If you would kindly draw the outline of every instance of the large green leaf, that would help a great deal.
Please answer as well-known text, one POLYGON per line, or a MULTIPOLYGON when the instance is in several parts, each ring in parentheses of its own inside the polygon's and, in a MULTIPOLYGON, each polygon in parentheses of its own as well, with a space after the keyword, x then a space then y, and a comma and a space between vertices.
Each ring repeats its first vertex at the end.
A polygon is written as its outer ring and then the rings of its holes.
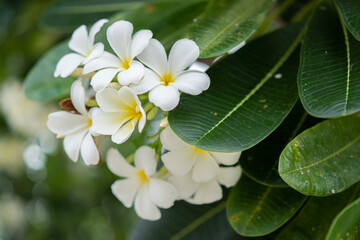
POLYGON ((74 79, 73 77, 63 78, 56 78, 53 76, 55 69, 57 63, 61 57, 70 51, 67 46, 67 42, 63 42, 53 48, 44 55, 36 64, 28 74, 25 79, 24 88, 25 93, 28 98, 33 100, 40 101, 46 101, 57 100, 65 97, 69 95, 70 91, 70 87, 74 79))
POLYGON ((356 112, 360 110, 360 43, 349 34, 344 24, 335 11, 330 11, 332 10, 321 5, 314 14, 309 24, 302 48, 299 72, 298 75, 298 85, 300 98, 307 112, 314 116, 326 118, 344 116, 356 112))
POLYGON ((360 167, 359 163, 360 151, 360 116, 356 115, 337 119, 328 120, 321 123, 312 128, 305 131, 299 135, 286 146, 280 157, 279 166, 279 172, 284 181, 297 190, 306 195, 323 196, 329 195, 340 192, 360 180, 360 167))
POLYGON ((333 220, 338 213, 348 204, 352 201, 360 196, 360 185, 357 185, 339 194, 324 198, 312 197, 308 200, 304 206, 294 219, 280 233, 275 240, 317 240, 324 239, 333 220))
POLYGON ((306 196, 302 195, 290 188, 273 188, 264 186, 253 181, 244 174, 235 188, 232 189, 228 199, 227 208, 227 213, 228 219, 232 227, 240 234, 246 236, 261 236, 273 232, 285 223, 294 215, 304 202, 306 200, 306 196))
POLYGON ((300 30, 303 25, 292 25, 287 28, 272 33, 249 44, 224 60, 214 65, 208 72, 211 82, 210 88, 199 96, 182 95, 180 103, 175 110, 169 113, 169 119, 170 125, 177 135, 187 142, 200 148, 212 151, 233 152, 247 149, 255 145, 276 129, 290 111, 297 99, 296 78, 296 72, 298 65, 298 55, 294 54, 288 59, 295 49, 301 38, 300 30))
POLYGON ((360 13, 359 15, 360 9, 360 1, 348 0, 335 0, 335 4, 336 3, 344 21, 344 22, 349 30, 353 35, 356 39, 360 41, 360 13))
POLYGON ((183 202, 177 202, 171 209, 162 211, 162 218, 158 221, 152 222, 143 220, 137 223, 131 231, 128 240, 150 240, 167 239, 171 240, 188 239, 209 239, 220 240, 241 239, 236 232, 232 229, 227 220, 224 209, 225 209, 225 202, 217 204, 199 206, 190 204, 183 202))
POLYGON ((145 2, 147 2, 150 0, 80 0, 72 0, 70 1, 57 1, 45 11, 43 17, 42 15, 41 24, 47 27, 71 31, 75 28, 83 24, 91 24, 98 20, 102 18, 107 18, 111 16, 120 11, 132 9, 136 8, 140 6, 145 2))
POLYGON ((198 17, 194 19, 192 24, 185 31, 184 36, 194 40, 199 45, 201 52, 199 57, 211 57, 220 55, 230 50, 245 40, 258 28, 265 18, 266 13, 270 6, 275 3, 271 0, 258 0, 254 2, 253 0, 218 0, 214 1, 211 1, 207 7, 205 12, 198 17))
POLYGON ((355 201, 346 207, 334 220, 326 237, 326 240, 339 239, 346 239, 353 240, 360 239, 360 198, 355 201))
POLYGON ((242 169, 249 177, 258 182, 265 185, 275 187, 288 187, 288 186, 279 175, 278 170, 278 163, 280 155, 285 146, 300 132, 305 129, 314 125, 318 120, 308 115, 302 107, 300 102, 298 102, 293 109, 280 126, 263 141, 242 153, 240 158, 240 162, 242 169))

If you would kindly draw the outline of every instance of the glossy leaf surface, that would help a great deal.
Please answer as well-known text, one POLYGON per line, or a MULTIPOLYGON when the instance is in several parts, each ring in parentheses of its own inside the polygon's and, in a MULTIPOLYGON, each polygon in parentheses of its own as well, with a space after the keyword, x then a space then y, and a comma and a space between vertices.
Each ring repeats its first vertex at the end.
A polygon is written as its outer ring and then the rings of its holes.
POLYGON ((360 41, 360 14, 359 16, 360 8, 360 1, 348 0, 334 0, 337 5, 346 25, 346 26, 356 39, 360 41))
POLYGON ((279 166, 279 173, 286 183, 295 189, 306 195, 325 196, 341 192, 355 183, 360 180, 360 166, 358 162, 360 155, 360 117, 356 115, 337 119, 328 120, 321 123, 312 128, 305 131, 299 135, 287 145, 280 157, 279 166))

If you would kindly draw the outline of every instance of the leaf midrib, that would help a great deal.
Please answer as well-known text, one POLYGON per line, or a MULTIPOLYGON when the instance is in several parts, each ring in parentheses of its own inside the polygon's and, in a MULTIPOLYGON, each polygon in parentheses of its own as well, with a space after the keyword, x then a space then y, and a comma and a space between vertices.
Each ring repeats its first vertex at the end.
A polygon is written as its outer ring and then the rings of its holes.
POLYGON ((303 170, 317 165, 327 160, 344 151, 350 147, 358 141, 360 140, 360 133, 356 138, 344 146, 328 156, 318 161, 311 164, 307 165, 306 166, 295 169, 288 171, 280 172, 280 175, 292 173, 294 172, 303 170))
POLYGON ((267 82, 284 63, 289 57, 295 49, 300 41, 303 35, 304 31, 304 27, 297 37, 285 53, 274 66, 256 86, 251 90, 249 94, 247 94, 243 100, 239 103, 226 115, 215 125, 199 138, 194 144, 195 145, 197 144, 210 133, 222 123, 235 112, 239 108, 242 106, 267 82))
POLYGON ((170 240, 178 240, 182 238, 188 234, 199 226, 224 209, 226 205, 226 201, 224 201, 198 218, 186 226, 177 233, 170 238, 170 240))

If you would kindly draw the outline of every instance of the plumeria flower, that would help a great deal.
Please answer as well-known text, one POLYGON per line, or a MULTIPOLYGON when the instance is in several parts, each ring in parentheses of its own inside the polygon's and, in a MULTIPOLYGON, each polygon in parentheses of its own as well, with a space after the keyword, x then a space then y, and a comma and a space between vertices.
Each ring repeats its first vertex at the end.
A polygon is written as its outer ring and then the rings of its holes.
POLYGON ((64 136, 64 148, 69 158, 75 162, 78 161, 79 151, 86 165, 98 164, 100 159, 98 150, 93 138, 96 134, 92 130, 92 121, 93 113, 92 109, 88 112, 85 105, 86 98, 85 97, 85 91, 80 78, 72 83, 71 92, 71 100, 75 108, 78 113, 73 113, 65 111, 60 111, 49 114, 47 125, 50 130, 60 136, 64 136))
POLYGON ((155 154, 155 150, 147 146, 141 146, 135 153, 134 157, 135 167, 129 164, 119 152, 114 149, 110 149, 107 154, 107 164, 110 170, 116 175, 125 179, 118 180, 112 184, 111 188, 114 195, 128 208, 134 204, 135 211, 139 217, 149 220, 156 220, 160 219, 161 215, 159 208, 168 208, 172 206, 177 197, 177 192, 175 187, 166 181, 161 179, 157 179, 155 154))
POLYGON ((192 170, 192 179, 197 182, 207 182, 216 179, 220 173, 219 164, 228 165, 232 165, 236 163, 240 156, 241 152, 228 153, 212 152, 200 149, 183 141, 168 127, 162 131, 160 138, 163 145, 169 151, 162 156, 162 160, 165 166, 173 175, 180 176, 184 176, 192 170))
POLYGON ((56 67, 54 74, 55 78, 60 76, 64 78, 69 76, 79 65, 85 64, 94 59, 98 57, 102 54, 104 50, 104 46, 102 43, 98 43, 94 44, 95 35, 99 32, 101 28, 108 20, 102 18, 93 25, 88 33, 85 25, 81 26, 74 31, 68 45, 70 49, 76 53, 70 53, 62 57, 59 61, 56 67))
POLYGON ((140 30, 132 36, 133 30, 133 25, 127 21, 122 20, 114 23, 107 29, 107 38, 110 45, 116 54, 116 56, 108 52, 104 52, 101 56, 85 65, 83 72, 85 74, 101 69, 92 77, 91 84, 95 91, 101 91, 109 84, 116 75, 118 82, 122 85, 128 85, 134 83, 138 83, 144 76, 144 66, 139 62, 133 59, 146 48, 152 36, 152 32, 149 30, 140 30))
POLYGON ((183 176, 176 176, 172 175, 168 177, 168 181, 173 184, 176 188, 178 192, 178 200, 183 199, 193 204, 205 204, 214 202, 223 198, 222 189, 220 185, 223 185, 228 188, 233 186, 237 183, 239 179, 241 174, 241 170, 239 166, 233 167, 220 167, 219 174, 216 179, 206 182, 200 183, 193 181, 191 172, 183 176))
POLYGON ((210 84, 210 80, 207 74, 203 72, 195 70, 184 70, 188 67, 199 57, 199 48, 194 41, 187 39, 178 40, 173 46, 167 59, 166 53, 164 48, 160 42, 154 39, 151 39, 147 47, 138 57, 142 62, 150 68, 145 70, 145 75, 141 82, 131 86, 137 94, 142 94, 149 91, 149 101, 153 103, 164 111, 169 111, 173 109, 178 105, 180 97, 180 91, 193 95, 197 95, 208 88, 210 84))
POLYGON ((96 94, 96 99, 100 109, 96 108, 93 120, 93 130, 99 134, 112 135, 112 141, 118 144, 125 142, 130 137, 136 126, 139 122, 138 129, 140 133, 143 129, 146 122, 146 117, 145 112, 137 95, 133 92, 131 88, 124 86, 118 90, 111 88, 107 88, 96 94))

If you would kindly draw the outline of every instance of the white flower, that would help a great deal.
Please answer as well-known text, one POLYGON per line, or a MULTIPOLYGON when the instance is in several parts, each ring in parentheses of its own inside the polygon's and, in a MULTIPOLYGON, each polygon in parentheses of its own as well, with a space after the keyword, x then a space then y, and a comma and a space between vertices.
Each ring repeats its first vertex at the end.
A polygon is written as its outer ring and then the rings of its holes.
POLYGON ((132 38, 133 29, 133 25, 129 22, 121 20, 114 23, 107 29, 107 38, 110 45, 116 54, 117 56, 105 51, 101 56, 85 65, 83 72, 85 74, 101 69, 92 77, 91 84, 95 91, 101 91, 109 84, 116 75, 118 82, 122 85, 128 85, 134 83, 138 83, 144 76, 144 66, 139 62, 133 59, 146 48, 152 36, 152 32, 149 30, 139 30, 132 38))
POLYGON ((131 86, 138 95, 149 91, 149 101, 153 103, 164 111, 169 111, 173 109, 178 105, 180 97, 179 91, 181 91, 193 95, 197 95, 208 88, 210 84, 210 80, 207 74, 201 71, 191 70, 183 71, 188 67, 198 58, 200 50, 194 41, 187 39, 178 40, 173 46, 167 59, 166 53, 164 48, 158 40, 151 39, 148 46, 138 57, 142 62, 150 68, 145 70, 145 76, 139 84, 135 84, 131 86))
POLYGON ((76 162, 80 151, 85 164, 89 165, 92 164, 98 164, 99 160, 100 160, 99 153, 93 138, 94 134, 92 131, 92 117, 93 113, 92 109, 88 112, 85 105, 86 98, 85 97, 85 91, 80 78, 72 83, 71 92, 71 100, 75 108, 79 114, 72 113, 65 111, 60 111, 49 114, 47 125, 51 131, 61 136, 64 136, 64 148, 69 158, 76 162))
POLYGON ((138 131, 141 132, 145 126, 146 120, 145 112, 141 106, 141 103, 137 95, 128 87, 124 86, 118 90, 112 88, 108 88, 96 94, 96 99, 100 108, 96 108, 93 120, 93 130, 99 134, 112 135, 112 141, 118 144, 125 142, 130 137, 139 121, 138 131))
POLYGON ((192 179, 197 182, 207 182, 216 179, 220 173, 219 166, 218 164, 229 165, 235 164, 239 159, 241 152, 225 153, 205 151, 187 143, 182 140, 168 127, 162 131, 160 138, 163 145, 169 151, 162 156, 162 160, 165 166, 173 175, 184 176, 192 170, 192 179))
POLYGON ((176 188, 166 181, 156 178, 156 169, 155 150, 147 146, 141 146, 135 153, 134 159, 135 163, 135 167, 127 163, 123 156, 116 149, 110 149, 107 154, 107 164, 110 170, 119 177, 124 177, 125 179, 118 180, 112 184, 111 188, 114 195, 128 208, 132 206, 135 200, 134 208, 139 217, 150 220, 157 220, 162 216, 158 208, 168 208, 172 206, 177 196, 176 188))
POLYGON ((104 49, 104 45, 101 43, 96 43, 94 46, 95 35, 99 32, 101 28, 108 20, 102 18, 93 25, 88 33, 85 25, 81 26, 74 31, 68 45, 70 49, 77 53, 70 53, 62 57, 57 64, 54 74, 55 78, 60 76, 64 78, 69 76, 77 67, 90 61, 98 57, 103 53, 104 49))
POLYGON ((176 176, 172 175, 168 177, 168 181, 173 184, 176 188, 178 193, 178 200, 183 199, 191 203, 196 204, 205 204, 214 202, 220 200, 222 197, 222 190, 220 184, 226 186, 227 188, 231 187, 235 185, 239 179, 241 174, 241 170, 239 166, 233 167, 220 167, 220 173, 216 179, 206 182, 200 183, 193 181, 191 172, 190 172, 184 176, 176 176))

